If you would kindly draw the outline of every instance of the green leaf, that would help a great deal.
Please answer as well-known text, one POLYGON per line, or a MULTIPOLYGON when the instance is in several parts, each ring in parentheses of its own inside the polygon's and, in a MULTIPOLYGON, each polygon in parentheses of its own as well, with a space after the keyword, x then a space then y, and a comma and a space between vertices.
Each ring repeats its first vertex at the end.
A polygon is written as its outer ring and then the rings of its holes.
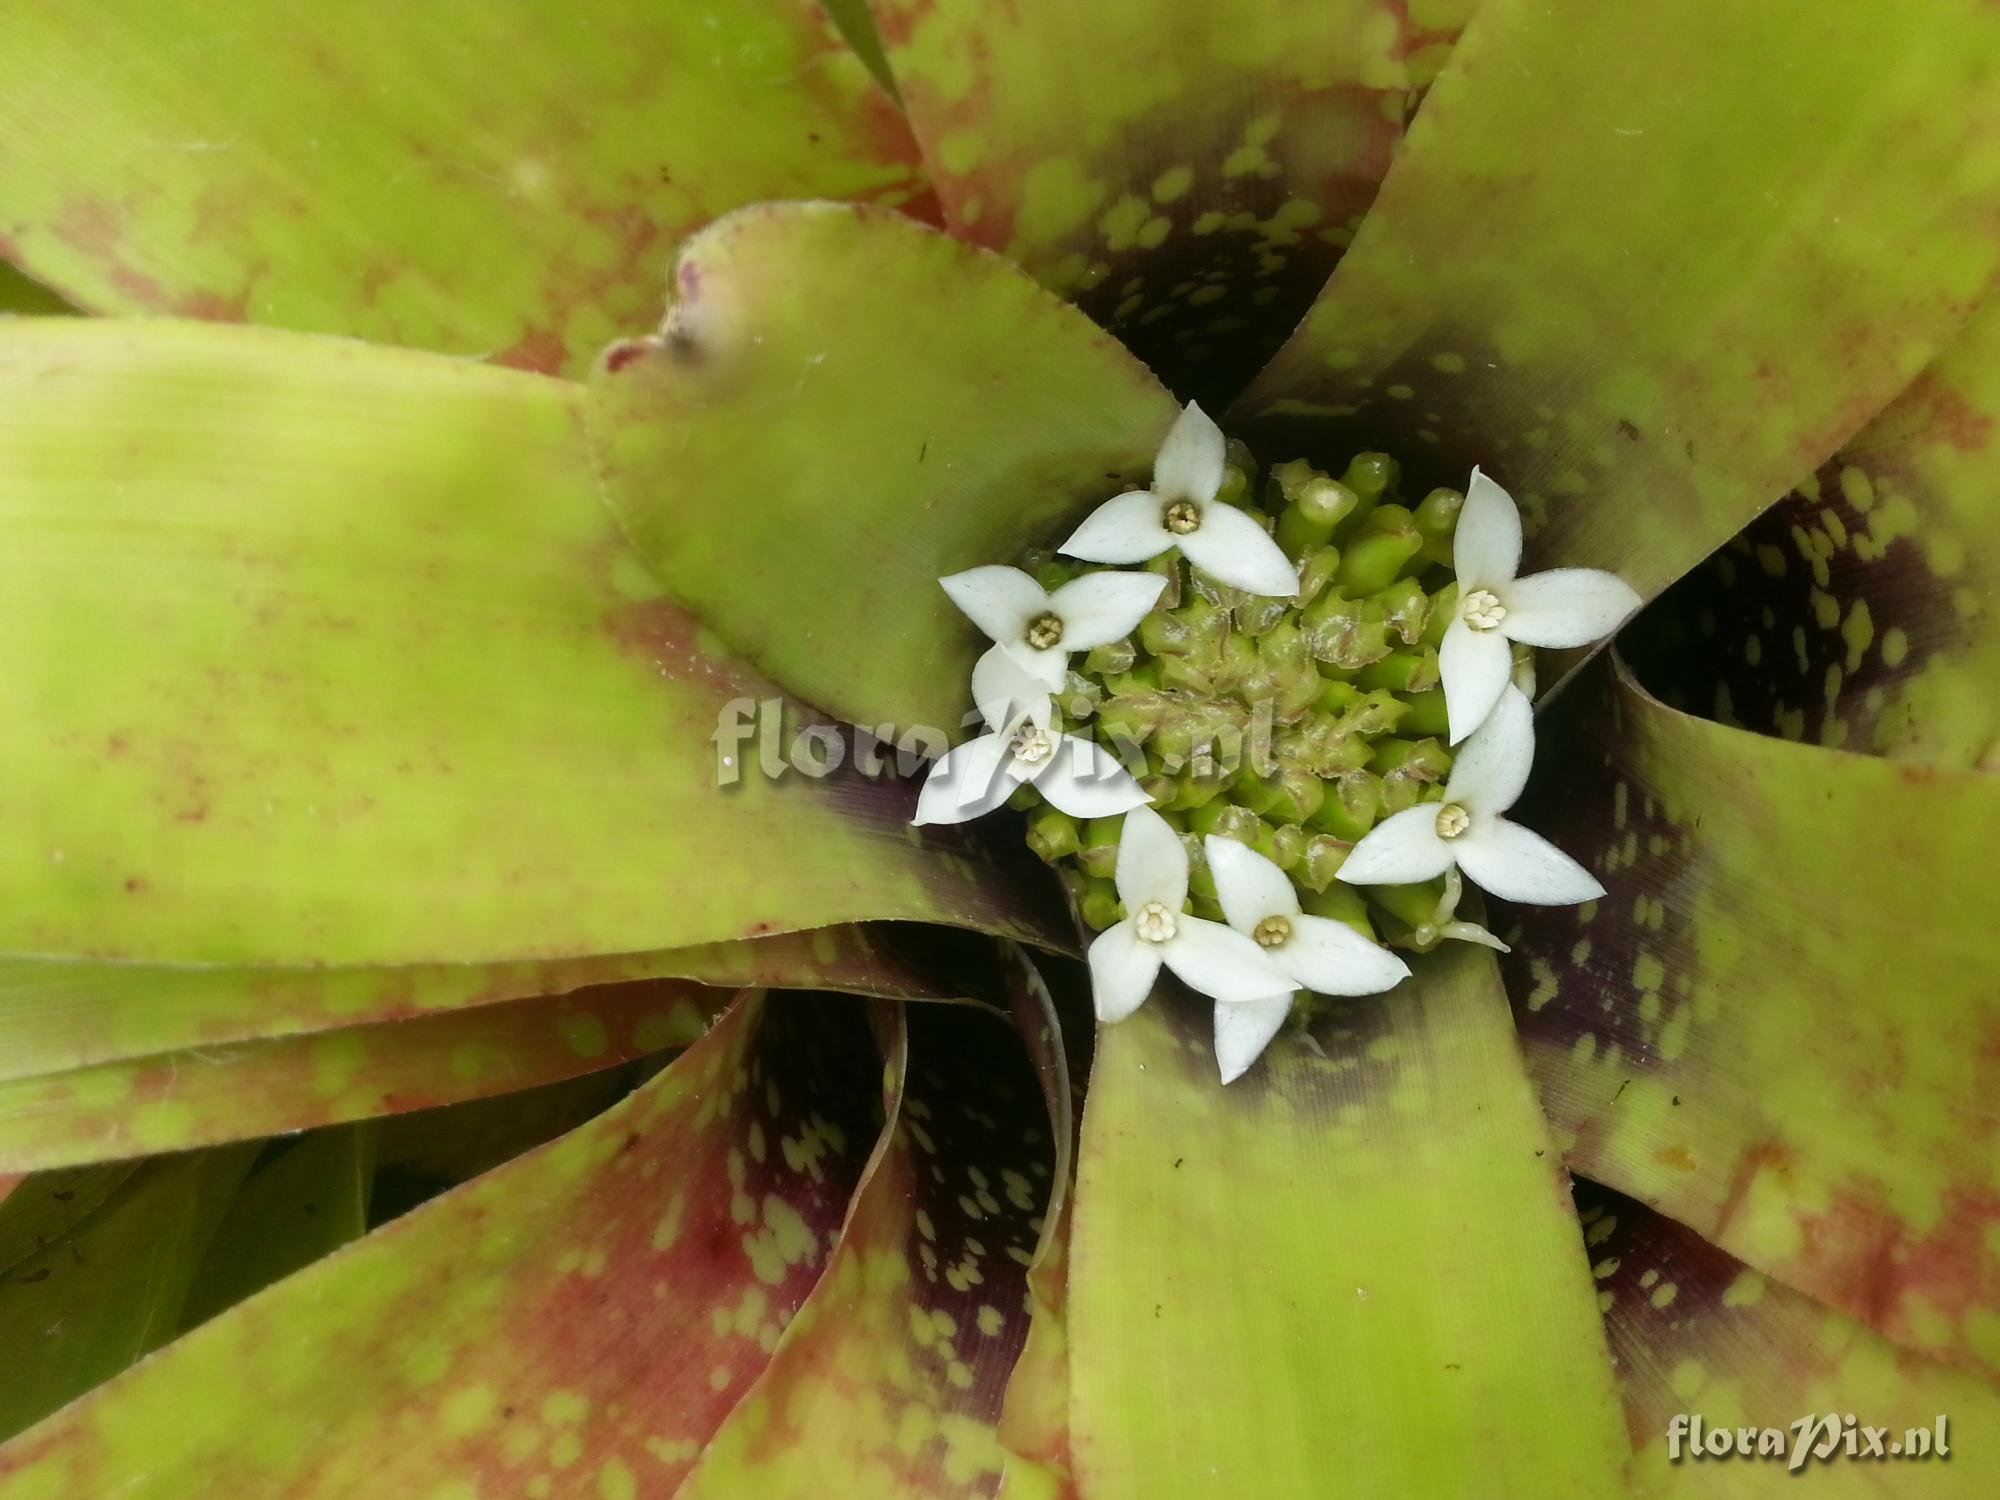
POLYGON ((999 1426, 999 1439, 1007 1451, 998 1497, 1002 1500, 1049 1500, 1074 1491, 1074 1464, 1071 1450, 1067 1286, 1082 1083, 1089 1072, 1088 1050, 1093 1032, 1086 979, 1080 971, 1051 967, 1072 1005, 1061 1010, 1043 972, 1017 947, 1012 954, 1016 979, 1010 1001, 1016 1027, 1027 1046, 1039 1080, 1055 1144, 1051 1187, 1040 1242, 1026 1277, 1027 1335, 1009 1380, 999 1426))
POLYGON ((894 215, 817 203, 761 206, 732 216, 689 242, 674 273, 677 296, 661 337, 613 349, 592 381, 585 410, 607 497, 640 551, 675 595, 743 655, 798 695, 854 723, 952 731, 970 708, 966 684, 976 634, 937 586, 940 575, 1013 558, 1029 542, 1053 542, 1066 516, 1147 469, 1176 409, 1169 395, 1111 339, 1004 262, 894 215))
POLYGON ((0 1275, 74 1232, 80 1223, 99 1208, 134 1171, 132 1163, 114 1163, 105 1165, 32 1174, 0 1174, 0 1275))
POLYGON ((896 77, 952 233, 1010 256, 1058 294, 1076 300, 1182 394, 1220 406, 1233 397, 1295 327, 1365 212, 1399 139, 1412 85, 1410 15, 1394 0, 1243 0, 1220 6, 1209 0, 1012 0, 875 0, 896 77))
POLYGON ((403 1020, 191 1048, 0 1083, 0 1169, 32 1170, 185 1149, 424 1109, 558 1081, 694 1042, 728 1001, 731 992, 682 982, 645 981, 449 1011, 403 1020))
POLYGON ((144 1163, 69 1232, 0 1275, 0 1348, 8 1351, 5 1378, 0 1381, 0 1437, 8 1437, 123 1369, 174 1335, 193 1280, 225 1211, 255 1152, 247 1146, 144 1163))
POLYGON ((1812 1495, 1858 1500, 1903 1493, 1981 1499, 2000 1491, 2000 1454, 1979 1439, 2000 1429, 2000 1391, 1965 1373, 1914 1357, 1739 1262, 1683 1226, 1597 1184, 1579 1184, 1578 1196, 1637 1453, 1631 1496, 1638 1500, 1721 1494, 1744 1500, 1812 1495), (1910 1428, 1924 1428, 1935 1444, 1936 1424, 1942 1416, 1950 1456, 1913 1459, 1850 1458, 1842 1447, 1805 1466, 1803 1479, 1788 1468, 1800 1418, 1817 1421, 1830 1411, 1888 1431, 1884 1442, 1907 1443, 1910 1428), (1675 1417, 1699 1414, 1708 1430, 1748 1427, 1785 1430, 1783 1457, 1701 1457, 1669 1450, 1668 1435, 1675 1417))
POLYGON ((813 0, 688 0, 637 6, 599 0, 563 7, 351 0, 303 19, 252 0, 113 0, 84 12, 57 0, 34 0, 8 16, 8 87, 0 103, 0 251, 92 311, 245 320, 479 356, 537 369, 579 368, 601 345, 652 315, 660 273, 677 241, 719 213, 760 199, 822 196, 899 203, 922 189, 908 128, 813 0))
POLYGON ((538 962, 369 968, 261 969, 191 968, 0 957, 0 1032, 8 1041, 0 1062, 0 1082, 221 1045, 433 1017, 441 1013, 643 979, 684 979, 721 987, 821 988, 902 998, 937 998, 978 979, 978 970, 965 968, 965 948, 979 940, 927 932, 921 945, 896 928, 850 924, 699 947, 538 962))
POLYGON ((1040 1235, 1054 1155, 1046 1109, 1034 1074, 1004 1021, 969 1007, 905 1006, 890 1051, 891 1132, 870 1167, 824 1277, 789 1328, 765 1372, 718 1432, 680 1494, 687 1500, 756 1500, 756 1496, 821 1500, 833 1480, 837 1493, 878 1499, 992 1495, 1005 1458, 997 1433, 1003 1395, 1028 1328, 1027 1271, 1040 1235))
POLYGON ((646 1087, 571 1134, 411 1213, 231 1310, 0 1452, 0 1495, 7 1500, 118 1494, 125 1500, 184 1500, 189 1494, 282 1495, 294 1500, 376 1495, 670 1493, 722 1418, 739 1400, 818 1277, 880 1124, 874 1052, 853 1003, 819 996, 766 1005, 752 995, 646 1087))
POLYGON ((1095 1498, 1322 1493, 1332 1475, 1376 1495, 1597 1497, 1618 1490, 1625 1449, 1593 1294, 1560 1165, 1519 1065, 1500 988, 1484 950, 1461 947, 1425 960, 1414 979, 1385 997, 1347 1003, 1313 1034, 1323 1057, 1291 1033, 1279 1037, 1251 1075, 1226 1089, 1216 1081, 1207 1010, 1157 998, 1130 1021, 1101 1030, 1084 1126, 1070 1264, 1071 1414, 1081 1490, 1095 1498))
POLYGON ((2000 1061, 2000 979, 1988 891, 1993 829, 2000 828, 2000 778, 1806 747, 1688 717, 1605 675, 1578 683, 1548 718, 1542 763, 1519 816, 1594 869, 1610 894, 1590 906, 1522 911, 1510 976, 1529 1066, 1574 1169, 1667 1212, 1734 1255, 1906 1345, 1992 1373, 2000 1372, 2000 1164, 1989 1130, 2000 1061))
POLYGON ((375 1160, 372 1125, 317 1130, 296 1141, 273 1142, 231 1201, 195 1277, 181 1314, 180 1329, 193 1327, 366 1233, 375 1160))
POLYGON ((1862 0, 1698 0, 1661 7, 1573 0, 1487 0, 1428 97, 1364 227, 1304 325, 1236 409, 1276 451, 1391 447, 1427 481, 1460 484, 1478 462, 1519 498, 1530 527, 1529 567, 1584 563, 1616 570, 1648 597, 1696 563, 1831 453, 1929 363, 1981 296, 1995 268, 2000 198, 2000 13, 1976 0, 1907 7, 1862 0))
POLYGON ((913 836, 907 787, 854 772, 773 779, 718 765, 717 722, 775 692, 720 654, 690 617, 663 602, 604 514, 585 457, 572 386, 448 360, 271 332, 205 326, 40 320, 0 327, 0 661, 0 711, 13 729, 0 744, 0 951, 172 963, 348 965, 565 957, 690 945, 871 916, 939 920, 1016 931, 1035 924, 1005 874, 967 841, 913 836))
POLYGON ((1811 478, 1647 610, 1619 642, 1640 676, 1666 703, 1755 731, 1904 759, 2000 770, 2000 565, 1993 480, 2000 457, 2000 303, 1988 301, 1936 363, 1811 478))

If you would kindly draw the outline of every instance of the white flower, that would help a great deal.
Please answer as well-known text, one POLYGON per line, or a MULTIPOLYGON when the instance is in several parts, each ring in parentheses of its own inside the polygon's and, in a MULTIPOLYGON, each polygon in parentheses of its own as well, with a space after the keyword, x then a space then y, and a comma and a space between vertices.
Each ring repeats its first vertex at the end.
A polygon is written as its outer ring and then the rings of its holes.
POLYGON ((1146 804, 1148 795, 1109 751, 1087 739, 1053 731, 1052 699, 1030 672, 998 646, 983 655, 973 674, 973 695, 991 732, 954 748, 934 765, 921 792, 912 824, 959 823, 984 815, 1002 805, 1018 785, 1029 782, 1052 805, 1075 818, 1109 817, 1146 804))
POLYGON ((1454 534, 1454 567, 1459 589, 1458 612, 1444 634, 1439 659, 1452 743, 1456 744, 1483 723, 1509 681, 1512 670, 1511 641, 1535 647, 1563 648, 1585 645, 1607 636, 1643 602, 1635 591, 1616 575, 1597 569, 1561 568, 1517 579, 1523 543, 1518 509, 1509 493, 1475 467, 1454 534))
POLYGON ((1225 443, 1220 429, 1191 401, 1170 430, 1157 457, 1151 489, 1124 493, 1102 504, 1061 546, 1062 553, 1106 564, 1142 563, 1176 546, 1197 567, 1219 582, 1260 595, 1289 598, 1298 594, 1298 573, 1274 539, 1243 511, 1216 501, 1225 468, 1225 443))
POLYGON ((1088 953, 1098 1020, 1111 1024, 1126 1019, 1149 997, 1163 963, 1186 984, 1216 1000, 1236 1004, 1267 999, 1290 988, 1287 977, 1255 942, 1225 925, 1185 914, 1181 909, 1187 894, 1189 862, 1178 833, 1156 812, 1144 805, 1127 813, 1121 831, 1114 881, 1127 916, 1095 938, 1088 953))
POLYGON ((1392 815, 1368 833, 1355 847, 1337 873, 1343 882, 1372 885, 1407 884, 1430 880, 1455 867, 1483 889, 1506 900, 1539 905, 1572 904, 1604 896, 1604 889, 1583 867, 1535 833, 1500 816, 1517 801, 1525 785, 1534 754, 1533 710, 1521 692, 1505 684, 1488 718, 1457 756, 1441 803, 1426 803, 1392 815))
MULTIPOLYGON (((1293 883, 1276 864, 1242 843, 1211 835, 1205 845, 1220 905, 1231 928, 1252 939, 1295 986, 1326 995, 1367 995, 1387 990, 1411 973, 1404 962, 1340 922, 1303 913, 1293 883)), ((1223 1084, 1230 1083, 1247 1071, 1282 1025, 1292 1003, 1290 991, 1244 1004, 1217 1004, 1214 1019, 1216 1056, 1223 1084)))
POLYGON ((1163 576, 1147 573, 1096 572, 1079 577, 1049 593, 1029 575, 1018 568, 989 564, 940 579, 940 583, 952 600, 980 629, 1052 691, 1063 685, 1069 653, 1116 641, 1131 632, 1152 608, 1167 581, 1163 576))

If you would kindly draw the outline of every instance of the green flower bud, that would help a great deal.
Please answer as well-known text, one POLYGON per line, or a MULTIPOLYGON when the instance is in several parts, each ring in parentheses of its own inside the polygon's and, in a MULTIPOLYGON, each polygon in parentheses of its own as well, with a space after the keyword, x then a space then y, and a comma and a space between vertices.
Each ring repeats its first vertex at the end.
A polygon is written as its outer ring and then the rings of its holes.
POLYGON ((1085 678, 1117 675, 1130 671, 1137 660, 1137 649, 1131 639, 1126 638, 1091 648, 1084 656, 1082 668, 1085 678))
POLYGON ((1324 682, 1297 626, 1286 620, 1257 639, 1257 665, 1246 687, 1246 701, 1253 703, 1269 701, 1278 720, 1291 721, 1317 703, 1324 682))
POLYGON ((1443 892, 1444 882, 1440 879, 1417 884, 1368 887, 1368 898, 1412 930, 1431 921, 1443 892))
POLYGON ((1122 817, 1108 817, 1088 820, 1083 827, 1081 846, 1076 857, 1079 866, 1088 876, 1108 880, 1115 874, 1116 858, 1122 826, 1122 817))
POLYGON ((1372 737, 1396 731, 1407 711, 1407 706, 1387 689, 1377 689, 1366 692, 1340 719, 1341 727, 1345 732, 1359 736, 1372 737))
POLYGON ((1392 632, 1407 646, 1419 642, 1429 622, 1432 607, 1430 599, 1416 579, 1402 577, 1370 596, 1367 602, 1379 610, 1392 632))
POLYGON ((1453 542, 1458 517, 1464 502, 1463 492, 1447 488, 1439 488, 1431 491, 1415 509, 1416 524, 1424 539, 1424 555, 1431 563, 1446 567, 1453 566, 1453 542))
POLYGON ((1179 550, 1172 549, 1140 565, 1140 570, 1165 576, 1168 581, 1156 603, 1156 609, 1169 610, 1179 607, 1183 597, 1185 572, 1179 550))
POLYGON ((1358 509, 1360 502, 1354 490, 1337 481, 1322 476, 1313 478, 1298 489, 1278 517, 1276 535, 1281 547, 1293 558, 1328 544, 1337 525, 1358 509))
POLYGON ((1322 889, 1301 893, 1301 909, 1309 914, 1343 922, 1371 941, 1376 940, 1376 933, 1367 908, 1366 900, 1357 888, 1335 881, 1322 889))
POLYGON ((1084 923, 1094 931, 1102 931, 1122 920, 1124 914, 1113 882, 1108 878, 1090 878, 1085 881, 1077 903, 1079 913, 1084 923))
POLYGON ((1275 829, 1271 838, 1271 859, 1287 872, 1295 872, 1303 859, 1311 838, 1306 831, 1295 823, 1285 823, 1275 829))
POLYGON ((1432 596, 1430 616, 1420 638, 1421 643, 1435 648, 1441 646, 1445 632, 1458 611, 1459 588, 1455 580, 1444 585, 1432 596))
POLYGON ((1393 772, 1424 781, 1442 781, 1448 776, 1452 763, 1451 753, 1436 739, 1383 738, 1374 742, 1369 769, 1384 777, 1393 772))
POLYGON ((1053 556, 1047 556, 1026 569, 1042 588, 1052 592, 1081 574, 1082 568, 1053 556))
POLYGON ((1029 817, 1027 840, 1030 847, 1044 862, 1052 864, 1077 852, 1081 845, 1081 831, 1075 819, 1051 806, 1043 805, 1029 817))
POLYGON ((1368 531, 1353 538, 1343 552, 1337 575, 1343 591, 1352 596, 1363 596, 1375 593, 1396 579, 1406 563, 1418 555, 1423 541, 1412 525, 1406 529, 1393 531, 1368 531))
POLYGON ((1355 492, 1362 502, 1371 509, 1395 488, 1400 476, 1400 466, 1392 456, 1377 452, 1365 452, 1354 456, 1342 477, 1342 482, 1355 492))
MULTIPOLYGON (((1389 654, 1386 621, 1366 617, 1363 604, 1340 591, 1327 592, 1302 614, 1301 623, 1309 652, 1316 660, 1352 671, 1389 654)), ((1346 566, 1346 556, 1342 559, 1342 571, 1346 566)))
POLYGON ((1291 869, 1295 883, 1309 891, 1318 892, 1327 890, 1352 848, 1351 844, 1326 833, 1309 833, 1299 863, 1291 869))
POLYGON ((1424 691, 1436 686, 1440 680, 1437 654, 1434 649, 1427 647, 1394 651, 1384 658, 1361 669, 1355 680, 1364 689, 1386 689, 1396 692, 1424 691))
POLYGON ((1159 666, 1156 662, 1137 661, 1131 671, 1105 679, 1105 686, 1114 697, 1131 697, 1158 693, 1162 685, 1159 666))
POLYGON ((1227 800, 1218 799, 1187 815, 1191 830, 1205 837, 1211 835, 1233 839, 1254 848, 1268 844, 1269 828, 1249 809, 1227 800))
POLYGON ((1301 823, 1310 818, 1318 809, 1325 797, 1325 784, 1320 776, 1303 769, 1286 768, 1265 779, 1248 775, 1238 780, 1235 800, 1260 816, 1279 823, 1301 823))
POLYGON ((1247 449, 1245 460, 1240 463, 1234 458, 1225 465, 1220 486, 1216 498, 1219 502, 1239 506, 1244 504, 1249 488, 1249 471, 1255 467, 1247 463, 1247 449))
POLYGON ((1321 596, 1337 577, 1340 557, 1339 550, 1331 545, 1314 550, 1302 565, 1300 577, 1300 591, 1296 602, 1301 609, 1310 605, 1321 596))
POLYGON ((1322 803, 1308 820, 1311 827, 1351 844, 1363 837, 1381 816, 1384 805, 1380 780, 1370 772, 1355 770, 1326 779, 1322 803))
POLYGON ((1406 733, 1427 736, 1441 736, 1448 733, 1448 719, 1445 695, 1440 687, 1401 696, 1409 710, 1399 727, 1406 733))

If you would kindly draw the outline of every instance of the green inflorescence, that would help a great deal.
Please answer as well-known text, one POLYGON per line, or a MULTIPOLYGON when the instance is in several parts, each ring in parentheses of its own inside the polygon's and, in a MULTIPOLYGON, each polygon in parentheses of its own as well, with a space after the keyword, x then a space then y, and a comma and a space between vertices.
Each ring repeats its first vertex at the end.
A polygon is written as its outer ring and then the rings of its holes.
MULTIPOLYGON (((1369 938, 1417 947, 1435 946, 1440 909, 1450 906, 1443 878, 1423 885, 1356 888, 1334 879, 1349 850, 1381 817, 1439 798, 1452 763, 1437 651, 1458 599, 1450 561, 1462 492, 1436 488, 1412 506, 1400 495, 1400 465, 1384 453, 1359 453, 1338 480, 1300 460, 1277 465, 1259 480, 1248 451, 1234 442, 1218 502, 1236 505, 1269 529, 1301 571, 1297 599, 1260 597, 1217 583, 1173 551, 1144 566, 1168 578, 1158 604, 1130 637, 1074 658, 1055 707, 1061 728, 1094 738, 1128 766, 1187 844, 1192 867, 1189 910, 1221 920, 1201 841, 1208 834, 1230 837, 1259 850, 1288 872, 1306 912, 1345 921, 1369 938)), ((1122 818, 1072 819, 1024 785, 1013 804, 1028 812, 1028 843, 1043 860, 1059 868, 1083 922, 1100 931, 1124 916, 1112 879, 1122 818)), ((1051 590, 1093 567, 1037 552, 1021 565, 1051 590)))

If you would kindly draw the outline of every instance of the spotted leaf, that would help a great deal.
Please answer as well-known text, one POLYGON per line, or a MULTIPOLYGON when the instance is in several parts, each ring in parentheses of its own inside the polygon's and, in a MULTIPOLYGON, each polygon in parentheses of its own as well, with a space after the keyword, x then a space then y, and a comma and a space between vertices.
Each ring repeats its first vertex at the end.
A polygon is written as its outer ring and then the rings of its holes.
POLYGON ((1411 101, 1413 17, 1391 0, 1252 0, 1220 7, 1205 0, 1020 0, 1002 7, 975 0, 875 0, 890 59, 951 231, 1007 255, 1110 329, 1180 394, 1220 406, 1232 398, 1293 329, 1352 235, 1387 166, 1411 101))
POLYGON ((1610 1190, 1583 1182, 1577 1194, 1637 1457, 1631 1494, 1637 1500, 1726 1494, 1732 1500, 1794 1497, 1803 1491, 1844 1500, 1907 1493, 1980 1500, 2000 1489, 2000 1457, 1977 1439, 2000 1428, 2000 1393, 1972 1376, 1911 1355, 1717 1249, 1692 1230, 1610 1190), (1778 1430, 1781 1452, 1717 1453, 1718 1431, 1733 1449, 1741 1428, 1778 1430), (1802 1435, 1812 1449, 1825 1442, 1830 1414, 1835 1440, 1827 1452, 1791 1468, 1802 1435), (1678 1449, 1670 1441, 1675 1419, 1700 1415, 1705 1433, 1682 1427, 1678 1449), (1862 1424, 1881 1429, 1882 1453, 1871 1453, 1857 1429, 1862 1424), (1945 1451, 1936 1448, 1941 1422, 1945 1451))
POLYGON ((915 790, 886 777, 724 774, 711 735, 772 692, 660 597, 620 540, 592 481, 572 387, 532 376, 297 335, 197 325, 32 320, 0 329, 1 717, 15 727, 0 743, 0 951, 210 964, 345 965, 565 957, 692 945, 873 915, 1036 929, 1016 886, 970 843, 908 836, 915 790))
POLYGON ((1529 523, 1529 564, 1609 567, 1649 597, 1682 574, 1826 458, 1929 363, 1980 299, 2000 257, 2000 13, 1978 0, 1890 8, 1865 0, 1698 1, 1667 6, 1575 0, 1490 0, 1480 7, 1426 101, 1362 231, 1300 329, 1237 408, 1275 446, 1395 448, 1424 482, 1460 484, 1476 462, 1517 495, 1529 523))
POLYGON ((1585 907, 1520 911, 1510 975, 1519 1029, 1545 1107, 1576 1170, 1662 1210, 1746 1262, 1920 1352, 2000 1372, 2000 1131, 1992 1085, 2000 1050, 2000 973, 1983 881, 2000 815, 2000 779, 1799 745, 1683 716, 1604 671, 1577 685, 1554 709, 1522 817, 1593 868, 1609 894, 1585 907))
POLYGON ((644 7, 599 0, 559 7, 352 0, 302 18, 250 0, 116 0, 84 11, 56 0, 33 0, 8 16, 9 87, 0 103, 0 251, 93 312, 247 320, 490 358, 539 370, 578 368, 611 336, 648 315, 675 242, 721 212, 758 199, 820 196, 900 203, 922 194, 914 144, 895 109, 812 0, 686 0, 644 7))
POLYGON ((821 1272, 879 1126, 878 1074, 856 1004, 821 995, 765 1004, 753 994, 645 1088, 567 1136, 411 1213, 197 1329, 152 1360, 0 1450, 0 1497, 117 1493, 138 1500, 206 1493, 334 1497, 486 1490, 497 1493, 672 1491, 717 1425, 750 1385, 821 1272))

